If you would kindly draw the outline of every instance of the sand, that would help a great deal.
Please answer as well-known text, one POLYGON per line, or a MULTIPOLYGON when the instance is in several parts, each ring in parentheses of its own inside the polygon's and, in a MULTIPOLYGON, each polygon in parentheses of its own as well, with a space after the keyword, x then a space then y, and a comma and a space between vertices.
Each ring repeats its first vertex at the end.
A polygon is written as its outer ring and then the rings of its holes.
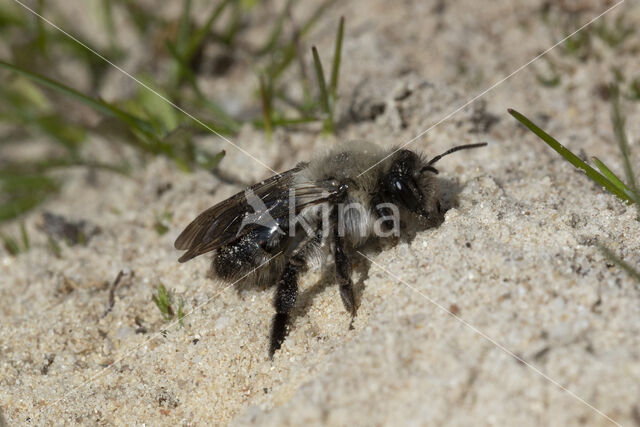
MULTIPOLYGON (((590 56, 582 61, 556 50, 549 53, 563 74, 559 86, 541 86, 537 74, 549 72, 542 60, 531 65, 440 123, 445 117, 559 40, 570 28, 544 24, 539 13, 541 2, 436 2, 403 2, 391 8, 387 2, 359 0, 334 6, 308 36, 328 61, 338 17, 344 15, 347 21, 337 117, 340 124, 335 138, 313 130, 277 130, 270 142, 262 132, 246 127, 232 141, 274 169, 284 170, 339 141, 362 138, 386 146, 402 144, 439 122, 409 147, 434 155, 456 144, 489 141, 489 147, 449 156, 438 164, 448 209, 440 227, 412 230, 401 240, 368 245, 354 258, 359 308, 352 330, 330 273, 312 272, 304 275, 291 332, 272 362, 267 355, 273 289, 236 288, 208 279, 206 256, 181 265, 171 243, 197 213, 243 188, 202 171, 187 175, 165 158, 153 159, 129 177, 73 170, 60 194, 23 219, 32 238, 32 250, 15 257, 0 249, 0 425, 211 425, 581 425, 640 424, 640 285, 604 256, 597 243, 604 243, 632 265, 640 266, 637 212, 587 180, 505 112, 511 106, 532 118, 575 152, 598 156, 617 173, 624 174, 610 119, 610 102, 601 96, 601 85, 611 82, 613 65, 630 81, 640 68, 637 33, 614 49, 595 39, 590 56), (56 257, 38 226, 44 210, 89 223, 101 229, 84 245, 63 245, 56 257), (160 282, 186 303, 184 325, 166 323, 151 298, 160 282), (159 235, 153 226, 158 216, 171 211, 167 234, 159 235)), ((200 142, 229 153, 220 166, 225 174, 248 184, 270 175, 269 171, 213 135, 200 142)), ((210 80, 212 91, 225 85, 224 94, 252 100, 246 83, 254 78, 249 66, 235 70, 228 81, 210 80)), ((637 165, 640 103, 624 100, 628 130, 637 165)), ((561 2, 568 9, 582 5, 578 20, 585 24, 613 2, 561 2)), ((640 25, 640 7, 629 0, 605 18, 610 24, 620 15, 640 25)), ((114 70, 111 87, 124 92, 132 83, 114 70)), ((2 228, 17 235, 17 221, 2 228)))

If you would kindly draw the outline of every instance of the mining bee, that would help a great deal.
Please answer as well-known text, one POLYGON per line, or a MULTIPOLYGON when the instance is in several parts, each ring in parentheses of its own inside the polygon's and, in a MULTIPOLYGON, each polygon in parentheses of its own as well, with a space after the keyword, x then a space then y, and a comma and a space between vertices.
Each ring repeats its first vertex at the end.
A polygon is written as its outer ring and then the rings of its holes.
POLYGON ((250 273, 249 280, 264 287, 277 283, 274 302, 275 312, 272 322, 269 354, 271 358, 285 339, 288 322, 298 294, 298 276, 310 266, 323 266, 332 257, 341 298, 346 310, 353 318, 357 312, 351 275, 351 253, 371 238, 399 236, 402 216, 431 220, 441 215, 441 208, 434 164, 444 156, 456 151, 487 145, 482 143, 457 146, 429 160, 409 149, 389 150, 364 142, 353 142, 335 148, 312 161, 300 163, 292 169, 262 181, 204 211, 191 222, 175 241, 175 249, 187 250, 178 260, 184 262, 213 250, 212 274, 225 281, 232 282, 250 273), (362 173, 375 164, 374 168, 362 173))

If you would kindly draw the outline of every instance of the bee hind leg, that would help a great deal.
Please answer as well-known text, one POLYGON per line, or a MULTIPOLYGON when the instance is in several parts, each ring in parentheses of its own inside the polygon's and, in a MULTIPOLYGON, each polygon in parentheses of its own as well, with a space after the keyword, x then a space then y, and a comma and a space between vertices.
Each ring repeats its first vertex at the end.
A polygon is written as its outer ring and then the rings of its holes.
POLYGON ((285 267, 278 284, 275 296, 274 305, 276 313, 273 317, 270 344, 269 356, 272 358, 276 350, 280 349, 286 335, 288 323, 290 319, 290 313, 295 304, 298 292, 298 274, 304 263, 304 259, 298 255, 290 258, 285 267))
POLYGON ((345 310, 351 314, 352 318, 350 328, 353 328, 353 320, 357 313, 357 309, 354 296, 353 283, 351 279, 352 266, 350 261, 345 252, 342 238, 339 234, 338 227, 334 227, 334 255, 335 261, 336 277, 340 287, 340 294, 345 310))

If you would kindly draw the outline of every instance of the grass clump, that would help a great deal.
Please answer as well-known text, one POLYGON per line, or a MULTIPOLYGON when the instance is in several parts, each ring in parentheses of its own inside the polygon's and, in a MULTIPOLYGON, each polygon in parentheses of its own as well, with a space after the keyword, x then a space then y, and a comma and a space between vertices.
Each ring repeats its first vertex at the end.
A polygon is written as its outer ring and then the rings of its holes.
MULTIPOLYGON (((626 185, 607 168, 605 173, 599 172, 585 162, 550 135, 540 128, 528 118, 515 110, 509 108, 508 112, 521 123, 524 125, 564 158, 575 167, 584 171, 587 177, 611 193, 627 203, 631 203, 637 200, 626 185), (607 175, 614 176, 613 183, 607 175)), ((598 164, 603 164, 598 160, 598 164)))
POLYGON ((161 236, 165 234, 169 231, 169 226, 170 222, 173 217, 172 212, 168 211, 164 211, 161 215, 157 215, 153 226, 157 234, 161 236))
POLYGON ((321 105, 325 115, 324 124, 324 131, 334 133, 333 113, 333 109, 337 96, 338 79, 341 57, 343 33, 344 33, 344 17, 342 17, 339 24, 334 53, 332 69, 329 86, 327 86, 321 61, 316 46, 312 47, 315 71, 318 84, 321 105))
MULTIPOLYGON (((320 122, 326 131, 333 132, 333 107, 337 98, 338 76, 345 20, 339 23, 329 85, 322 87, 307 76, 305 63, 310 59, 319 63, 303 46, 312 29, 335 0, 322 1, 300 23, 294 17, 295 1, 289 0, 275 13, 259 2, 240 0, 222 0, 213 5, 202 25, 194 24, 192 0, 183 0, 181 14, 176 18, 165 18, 159 10, 123 0, 106 0, 101 2, 102 31, 108 34, 103 46, 96 46, 75 35, 82 45, 13 3, 0 12, 0 35, 8 39, 10 58, 0 58, 0 76, 6 84, 0 85, 0 122, 12 128, 2 136, 10 145, 43 137, 53 153, 26 161, 8 157, 0 158, 0 222, 13 219, 33 208, 59 190, 65 175, 52 176, 52 171, 71 167, 81 167, 125 174, 149 158, 162 155, 171 158, 182 170, 215 169, 225 152, 213 152, 194 142, 192 137, 213 131, 222 136, 234 136, 246 123, 261 128, 269 135, 277 128, 320 122), (114 18, 117 14, 131 24, 136 35, 160 52, 134 76, 142 85, 120 100, 108 100, 100 98, 111 65, 100 56, 118 64, 130 59, 126 47, 120 45, 114 18), (228 100, 217 98, 203 89, 203 80, 213 74, 222 78, 234 64, 250 63, 260 77, 256 82, 256 109, 246 105, 241 112, 231 109, 228 100), (92 136, 100 136, 112 146, 115 156, 107 162, 94 160, 86 147, 92 136), (82 91, 65 82, 67 74, 60 69, 64 59, 89 77, 88 88, 82 91), (251 45, 249 34, 253 24, 265 27, 267 36, 262 43, 251 45), (200 119, 195 123, 175 109, 172 104, 200 119), (275 15, 272 24, 263 24, 265 15, 275 15)), ((55 24, 73 34, 73 23, 63 21, 54 4, 39 1, 34 10, 45 17, 56 16, 55 24)))
MULTIPOLYGON (((547 28, 551 39, 555 41, 563 39, 568 35, 572 34, 542 61, 535 65, 537 79, 541 85, 550 88, 558 86, 563 82, 563 74, 569 74, 565 70, 575 68, 576 63, 584 63, 590 61, 600 62, 609 55, 611 51, 618 54, 622 51, 635 52, 636 48, 629 42, 638 30, 629 19, 628 14, 620 13, 616 16, 606 15, 595 21, 585 26, 589 19, 603 11, 598 7, 585 6, 578 11, 559 2, 545 2, 540 9, 541 19, 547 28)), ((634 90, 631 84, 630 91, 634 90)))
POLYGON ((312 21, 310 21, 299 30, 294 32, 294 37, 290 44, 282 49, 286 53, 282 60, 273 62, 259 75, 260 93, 262 104, 263 120, 254 122, 257 126, 262 126, 269 135, 274 126, 286 126, 321 121, 325 132, 334 133, 335 129, 333 118, 338 86, 344 30, 344 17, 339 22, 336 38, 330 78, 328 85, 324 73, 322 64, 316 46, 312 47, 311 51, 312 55, 317 95, 311 94, 312 81, 308 76, 304 59, 300 53, 301 49, 300 37, 309 30, 312 21), (284 70, 293 62, 294 56, 298 56, 300 83, 302 90, 302 99, 293 99, 287 95, 286 87, 290 82, 281 82, 281 77, 284 70), (288 106, 297 112, 298 117, 290 118, 284 113, 273 108, 278 103, 288 106))
POLYGON ((174 309, 175 301, 174 295, 166 289, 164 285, 161 282, 156 289, 156 294, 152 296, 152 299, 158 309, 161 313, 165 321, 169 322, 176 318, 181 326, 184 326, 183 319, 185 317, 184 310, 184 300, 179 297, 177 309, 174 309))
MULTIPOLYGON (((622 156, 627 184, 621 179, 597 157, 591 157, 598 170, 594 169, 525 116, 513 109, 507 110, 510 114, 557 152, 566 160, 574 166, 584 171, 587 177, 610 193, 629 205, 633 205, 637 208, 639 213, 638 220, 640 220, 640 194, 637 186, 635 174, 631 162, 631 155, 625 129, 625 118, 620 107, 620 96, 617 84, 610 85, 612 108, 612 121, 614 132, 622 156)), ((617 265, 640 283, 640 271, 623 260, 607 247, 603 245, 599 245, 602 252, 617 265)))
POLYGON ((0 232, 0 238, 5 249, 9 254, 14 256, 24 252, 27 252, 30 248, 30 240, 24 223, 20 223, 20 238, 18 239, 0 232))

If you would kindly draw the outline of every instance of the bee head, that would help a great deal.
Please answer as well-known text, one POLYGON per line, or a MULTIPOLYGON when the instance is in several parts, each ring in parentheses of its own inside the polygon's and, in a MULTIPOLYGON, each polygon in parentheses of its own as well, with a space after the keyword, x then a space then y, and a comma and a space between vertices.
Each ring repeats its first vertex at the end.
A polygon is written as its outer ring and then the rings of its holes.
POLYGON ((426 173, 430 169, 425 170, 426 164, 417 154, 409 150, 400 150, 395 155, 389 170, 380 180, 380 189, 385 196, 385 199, 410 212, 425 218, 431 218, 438 209, 437 185, 432 172, 426 173))
POLYGON ((434 175, 439 173, 433 165, 443 157, 459 150, 479 147, 487 145, 485 142, 454 147, 428 161, 423 159, 412 151, 404 149, 397 151, 394 156, 389 171, 381 178, 380 189, 386 195, 386 199, 407 210, 422 217, 430 219, 441 212, 437 184, 434 175))

